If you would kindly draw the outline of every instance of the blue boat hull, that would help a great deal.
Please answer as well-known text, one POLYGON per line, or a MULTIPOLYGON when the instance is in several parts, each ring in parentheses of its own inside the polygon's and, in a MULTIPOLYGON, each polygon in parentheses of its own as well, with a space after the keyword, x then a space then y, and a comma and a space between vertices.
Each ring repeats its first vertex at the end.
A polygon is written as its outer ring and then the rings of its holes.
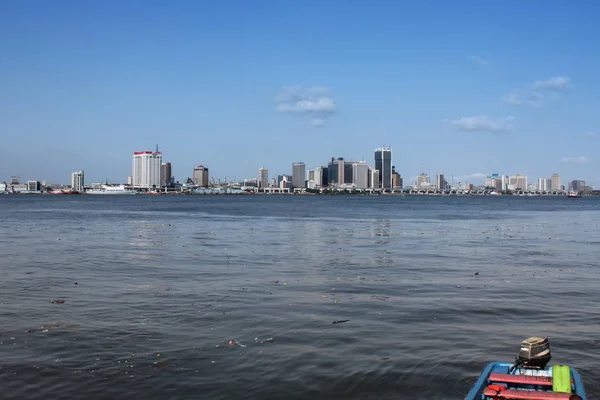
MULTIPOLYGON (((489 377, 491 373, 509 374, 510 369, 513 365, 512 363, 498 362, 492 362, 486 366, 482 373, 465 398, 465 400, 487 400, 492 398, 483 396, 486 388, 490 383, 489 377)), ((587 400, 582 380, 580 375, 574 368, 570 367, 571 373, 571 377, 573 381, 572 394, 578 394, 583 400, 587 400)), ((525 389, 529 389, 534 390, 536 386, 530 385, 520 385, 525 389)), ((551 371, 551 367, 547 367, 544 371, 551 371)))

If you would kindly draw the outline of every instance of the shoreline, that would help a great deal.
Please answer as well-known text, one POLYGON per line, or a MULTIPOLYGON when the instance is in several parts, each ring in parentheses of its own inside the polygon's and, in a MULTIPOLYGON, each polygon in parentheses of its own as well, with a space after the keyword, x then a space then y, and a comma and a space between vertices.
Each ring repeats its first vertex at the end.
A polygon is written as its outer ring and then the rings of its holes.
MULTIPOLYGON (((570 198, 567 193, 553 194, 498 194, 476 193, 429 194, 423 193, 411 193, 397 192, 393 193, 369 192, 335 192, 315 193, 309 192, 295 193, 263 192, 243 191, 237 192, 224 192, 220 193, 216 192, 205 193, 181 192, 162 192, 156 193, 140 192, 133 194, 120 194, 113 193, 109 194, 71 193, 64 193, 24 192, 1 192, 0 195, 13 196, 79 196, 120 197, 143 196, 337 196, 402 197, 505 197, 527 197, 525 198, 537 197, 570 198)), ((599 195, 591 194, 585 194, 577 198, 594 197, 600 197, 599 195)))

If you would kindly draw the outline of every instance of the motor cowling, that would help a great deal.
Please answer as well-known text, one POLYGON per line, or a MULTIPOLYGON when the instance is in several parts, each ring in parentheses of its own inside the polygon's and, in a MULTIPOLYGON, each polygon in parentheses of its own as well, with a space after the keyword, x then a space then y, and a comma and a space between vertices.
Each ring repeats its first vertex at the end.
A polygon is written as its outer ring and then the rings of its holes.
POLYGON ((550 344, 548 338, 531 337, 521 342, 520 350, 516 362, 521 368, 536 369, 544 369, 551 359, 550 344))

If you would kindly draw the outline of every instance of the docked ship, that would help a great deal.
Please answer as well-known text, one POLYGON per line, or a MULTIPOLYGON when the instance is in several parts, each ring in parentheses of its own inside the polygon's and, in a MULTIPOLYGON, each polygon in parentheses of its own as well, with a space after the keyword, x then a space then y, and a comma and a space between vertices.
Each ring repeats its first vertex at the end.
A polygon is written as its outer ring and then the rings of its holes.
POLYGON ((134 195, 138 193, 134 188, 121 184, 122 185, 114 185, 102 184, 102 185, 95 187, 86 190, 86 194, 112 195, 134 195))
POLYGON ((56 189, 58 190, 53 190, 47 193, 50 194, 80 194, 80 192, 76 190, 70 189, 56 189))
POLYGON ((581 196, 578 192, 574 191, 569 191, 567 195, 568 198, 581 198, 581 196))

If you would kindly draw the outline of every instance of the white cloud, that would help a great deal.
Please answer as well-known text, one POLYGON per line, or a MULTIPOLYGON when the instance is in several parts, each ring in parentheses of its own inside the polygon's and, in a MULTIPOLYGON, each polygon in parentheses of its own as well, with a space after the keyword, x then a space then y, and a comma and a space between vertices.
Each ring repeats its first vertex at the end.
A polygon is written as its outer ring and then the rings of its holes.
POLYGON ((548 99, 553 100, 558 100, 561 96, 556 92, 568 89, 571 87, 571 81, 569 77, 565 76, 554 77, 544 80, 540 80, 536 81, 527 88, 522 90, 516 90, 501 98, 506 103, 519 106, 524 105, 528 105, 532 107, 538 108, 542 106, 544 101, 548 99))
POLYGON ((563 157, 560 162, 566 163, 581 164, 585 164, 590 162, 589 158, 585 156, 579 156, 575 157, 563 157))
POLYGON ((310 118, 311 124, 318 127, 324 126, 326 118, 330 117, 338 111, 337 106, 327 87, 319 86, 306 87, 298 85, 299 86, 286 87, 282 88, 275 98, 276 106, 276 110, 280 112, 293 114, 304 115, 310 118))
POLYGON ((520 97, 518 94, 513 92, 503 97, 502 96, 502 100, 510 104, 515 105, 521 105, 525 102, 520 97))
POLYGON ((532 88, 535 89, 561 90, 562 90, 571 88, 571 79, 567 76, 559 76, 557 77, 552 77, 548 79, 544 80, 539 80, 533 83, 532 88))
POLYGON ((468 57, 468 60, 477 64, 481 66, 484 66, 489 64, 489 61, 482 58, 476 55, 470 55, 472 56, 468 57))
POLYGON ((494 119, 487 116, 476 116, 472 117, 462 117, 456 120, 449 121, 457 130, 469 132, 476 131, 485 131, 493 133, 498 133, 507 131, 513 128, 510 122, 514 119, 511 117, 507 117, 494 119))
POLYGON ((598 136, 597 132, 588 132, 586 135, 586 136, 591 137, 596 137, 598 136))

